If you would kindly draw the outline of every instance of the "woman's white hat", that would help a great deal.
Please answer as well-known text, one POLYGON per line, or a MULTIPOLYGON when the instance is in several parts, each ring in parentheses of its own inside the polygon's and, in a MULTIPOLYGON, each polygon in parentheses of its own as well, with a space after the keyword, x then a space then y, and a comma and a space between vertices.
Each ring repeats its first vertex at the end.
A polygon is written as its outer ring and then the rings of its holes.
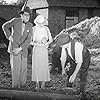
POLYGON ((40 24, 44 23, 45 20, 43 15, 39 15, 35 18, 34 23, 36 24, 40 23, 40 24))

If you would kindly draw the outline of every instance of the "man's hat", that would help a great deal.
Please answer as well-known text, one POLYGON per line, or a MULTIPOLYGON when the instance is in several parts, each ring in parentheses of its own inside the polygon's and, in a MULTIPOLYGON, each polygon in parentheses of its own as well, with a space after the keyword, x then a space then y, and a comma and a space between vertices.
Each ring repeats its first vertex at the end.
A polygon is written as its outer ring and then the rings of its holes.
POLYGON ((22 9, 19 13, 19 14, 23 14, 25 12, 29 13, 30 14, 31 14, 30 9, 30 8, 26 6, 23 10, 23 6, 22 9))
POLYGON ((59 36, 55 38, 57 38, 57 44, 61 46, 62 45, 69 43, 71 40, 70 36, 68 35, 70 34, 64 34, 66 33, 62 34, 58 35, 59 36))

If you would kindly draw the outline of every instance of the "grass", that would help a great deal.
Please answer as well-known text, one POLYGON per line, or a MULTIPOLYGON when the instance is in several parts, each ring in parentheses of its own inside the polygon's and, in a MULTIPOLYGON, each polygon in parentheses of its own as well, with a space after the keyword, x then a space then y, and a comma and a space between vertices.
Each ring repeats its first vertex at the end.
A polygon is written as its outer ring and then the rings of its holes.
MULTIPOLYGON (((88 97, 88 100, 100 100, 100 54, 98 54, 94 53, 96 54, 92 55, 91 59, 91 63, 88 74, 87 81, 86 89, 86 93, 88 97)), ((66 94, 69 91, 66 91, 66 87, 67 79, 66 81, 67 75, 62 76, 59 74, 54 74, 56 75, 51 74, 51 80, 50 82, 46 82, 46 87, 49 89, 45 92, 58 93, 66 94)), ((0 87, 3 88, 11 88, 12 81, 11 78, 11 69, 9 64, 2 64, 0 61, 0 87)), ((31 79, 31 73, 32 75, 31 68, 31 55, 28 60, 28 68, 27 73, 28 73, 27 77, 27 81, 25 89, 24 87, 23 90, 30 91, 34 91, 35 86, 35 82, 32 82, 31 79)), ((77 78, 74 84, 74 88, 78 90, 79 88, 79 78, 77 78)))

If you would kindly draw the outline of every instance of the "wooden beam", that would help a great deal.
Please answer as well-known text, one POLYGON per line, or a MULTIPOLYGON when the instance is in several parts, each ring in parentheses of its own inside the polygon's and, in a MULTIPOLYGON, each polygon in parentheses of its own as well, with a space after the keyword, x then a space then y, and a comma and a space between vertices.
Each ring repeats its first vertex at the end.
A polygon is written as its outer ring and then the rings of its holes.
POLYGON ((80 100, 80 97, 79 97, 75 95, 69 95, 61 94, 51 93, 37 92, 27 91, 13 90, 4 89, 0 89, 0 99, 4 99, 17 100, 80 100))

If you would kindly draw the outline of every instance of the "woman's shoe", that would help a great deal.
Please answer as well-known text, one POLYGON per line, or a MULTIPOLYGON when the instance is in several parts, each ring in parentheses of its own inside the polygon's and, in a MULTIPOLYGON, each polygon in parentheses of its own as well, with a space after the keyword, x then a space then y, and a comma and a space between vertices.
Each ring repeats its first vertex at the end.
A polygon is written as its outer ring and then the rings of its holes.
POLYGON ((41 84, 41 89, 45 89, 45 83, 44 80, 41 84))
POLYGON ((37 86, 36 86, 35 90, 36 88, 36 90, 40 88, 37 86))
POLYGON ((35 87, 36 90, 40 88, 39 83, 36 83, 36 89, 35 87))

